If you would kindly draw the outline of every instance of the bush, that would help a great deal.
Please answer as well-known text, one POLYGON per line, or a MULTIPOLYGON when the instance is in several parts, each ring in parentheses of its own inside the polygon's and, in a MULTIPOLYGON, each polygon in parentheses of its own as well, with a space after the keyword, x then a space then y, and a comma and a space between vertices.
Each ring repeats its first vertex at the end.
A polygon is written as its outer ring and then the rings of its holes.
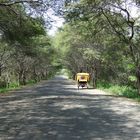
POLYGON ((6 81, 0 81, 0 88, 6 88, 7 86, 7 85, 6 81))
POLYGON ((9 84, 9 88, 15 88, 19 87, 19 83, 17 82, 13 82, 15 83, 11 83, 9 84))
POLYGON ((115 85, 107 83, 106 83, 101 82, 97 84, 97 87, 111 93, 111 94, 125 97, 132 98, 140 98, 140 96, 138 94, 137 89, 135 89, 131 87, 127 86, 123 86, 115 85))
POLYGON ((116 85, 109 88, 109 90, 110 92, 120 96, 124 96, 130 98, 137 98, 139 96, 136 89, 134 89, 130 87, 124 86, 120 86, 116 85))
POLYGON ((111 86, 112 88, 112 84, 105 82, 97 82, 97 88, 106 89, 110 88, 111 86))

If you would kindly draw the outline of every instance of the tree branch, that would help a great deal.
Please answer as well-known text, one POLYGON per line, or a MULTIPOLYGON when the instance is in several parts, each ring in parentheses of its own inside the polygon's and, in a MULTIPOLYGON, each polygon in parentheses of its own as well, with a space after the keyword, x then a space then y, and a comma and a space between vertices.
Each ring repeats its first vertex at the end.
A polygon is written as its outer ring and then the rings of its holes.
POLYGON ((32 1, 34 0, 22 0, 18 1, 8 2, 7 3, 5 2, 6 3, 2 2, 1 1, 0 6, 12 6, 13 5, 23 3, 21 4, 26 3, 41 3, 39 4, 43 3, 38 1, 40 0, 32 1))

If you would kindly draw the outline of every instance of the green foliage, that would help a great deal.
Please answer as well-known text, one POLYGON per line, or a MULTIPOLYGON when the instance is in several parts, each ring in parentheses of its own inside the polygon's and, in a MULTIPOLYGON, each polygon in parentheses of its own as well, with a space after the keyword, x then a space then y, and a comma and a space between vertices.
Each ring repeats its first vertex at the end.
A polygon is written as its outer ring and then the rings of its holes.
MULTIPOLYGON (((42 9, 41 4, 34 3, 30 4, 27 0, 26 4, 24 2, 18 3, 7 6, 4 5, 0 6, 0 35, 1 33, 0 54, 2 67, 0 67, 0 73, 2 73, 3 79, 9 78, 12 82, 17 80, 21 83, 36 82, 54 75, 58 71, 64 67, 68 70, 68 74, 72 77, 82 69, 90 73, 91 74, 91 78, 100 81, 105 81, 112 84, 103 84, 103 86, 111 90, 115 93, 122 95, 133 96, 129 94, 135 92, 128 86, 136 87, 136 82, 139 77, 135 77, 136 69, 140 63, 140 41, 139 26, 138 19, 132 18, 128 9, 127 2, 122 1, 104 0, 106 1, 98 0, 88 0, 72 1, 66 0, 64 12, 66 23, 63 28, 59 30, 54 39, 50 38, 46 33, 44 21, 41 16, 34 15, 30 15, 26 6, 27 5, 33 8, 32 10, 37 8, 42 9), (121 86, 112 86, 115 85, 123 85, 121 86), (5 39, 4 43, 1 41, 5 39), (125 3, 126 7, 123 6, 125 3)), ((2 4, 11 4, 11 1, 2 1, 2 4)), ((52 5, 54 1, 46 1, 51 5, 52 5)), ((136 1, 132 1, 134 6, 136 1)), ((58 3, 55 4, 60 8, 58 3)), ((54 10, 58 12, 58 9, 54 10)))
POLYGON ((5 39, 6 40, 8 40, 14 42, 16 41, 21 43, 28 44, 26 43, 31 37, 36 36, 42 34, 44 35, 45 33, 45 29, 41 18, 35 17, 37 18, 34 18, 28 15, 25 10, 23 6, 19 4, 16 4, 11 7, 9 6, 5 6, 1 7, 0 12, 1 21, 0 24, 0 31, 5 39))
MULTIPOLYGON (((94 0, 96 1, 88 0, 83 0, 79 1, 73 1, 66 5, 66 11, 65 18, 67 23, 61 30, 57 35, 58 39, 57 44, 58 48, 64 52, 63 55, 64 60, 63 64, 70 70, 73 76, 77 72, 84 67, 84 70, 89 72, 93 78, 96 77, 96 80, 105 81, 114 84, 125 86, 130 86, 136 89, 136 82, 139 77, 135 77, 136 69, 139 65, 140 56, 139 37, 138 29, 139 24, 136 18, 131 16, 131 10, 123 6, 124 3, 126 5, 130 3, 122 1, 114 1, 110 0, 108 1, 94 0)), ((136 8, 139 8, 135 2, 136 1, 131 1, 136 8)))
POLYGON ((109 83, 104 81, 105 82, 101 82, 101 81, 97 83, 97 87, 100 88, 107 89, 111 87, 113 85, 109 83))
MULTIPOLYGON (((21 88, 23 86, 20 86, 18 82, 12 82, 14 83, 10 83, 9 86, 10 87, 0 88, 0 94, 3 93, 8 93, 8 91, 10 91, 21 88)), ((31 80, 27 81, 28 86, 29 85, 32 85, 36 83, 34 80, 31 80)))
POLYGON ((0 89, 0 94, 3 93, 5 93, 9 91, 9 89, 3 88, 0 89))
MULTIPOLYGON (((12 83, 15 81, 19 81, 18 84, 23 85, 28 84, 28 81, 40 81, 41 79, 45 79, 49 77, 49 76, 52 70, 56 71, 56 66, 54 66, 53 67, 56 56, 56 51, 54 47, 52 45, 51 39, 47 34, 45 29, 45 25, 42 18, 40 17, 32 16, 26 13, 27 12, 21 5, 17 3, 11 7, 14 11, 8 10, 8 8, 4 6, 0 11, 1 11, 0 16, 1 16, 0 27, 1 36, 0 45, 0 52, 1 50, 0 57, 1 57, 0 64, 0 77, 2 74, 2 80, 5 80, 7 84, 8 82, 12 83), (17 15, 16 15, 15 11, 21 14, 17 15)), ((9 86, 15 87, 17 86, 13 84, 9 86)))
POLYGON ((10 30, 3 33, 6 33, 4 34, 6 38, 7 39, 8 39, 13 42, 13 41, 17 41, 23 44, 27 44, 27 41, 33 37, 41 34, 45 34, 44 28, 42 26, 38 21, 34 19, 33 21, 29 21, 33 19, 28 19, 30 20, 23 21, 25 22, 21 24, 14 27, 10 27, 10 30))
POLYGON ((15 82, 16 83, 10 83, 9 86, 10 87, 0 88, 0 94, 3 93, 8 93, 6 92, 16 89, 20 88, 19 87, 19 83, 15 82))
POLYGON ((137 89, 131 88, 133 87, 123 86, 115 85, 105 82, 99 82, 97 85, 97 87, 106 91, 107 92, 112 93, 110 94, 115 95, 131 98, 140 98, 140 95, 139 97, 137 89))
POLYGON ((136 76, 129 76, 128 79, 133 82, 136 82, 137 80, 136 76))
POLYGON ((18 82, 14 82, 9 84, 9 89, 15 89, 19 87, 19 83, 18 82))

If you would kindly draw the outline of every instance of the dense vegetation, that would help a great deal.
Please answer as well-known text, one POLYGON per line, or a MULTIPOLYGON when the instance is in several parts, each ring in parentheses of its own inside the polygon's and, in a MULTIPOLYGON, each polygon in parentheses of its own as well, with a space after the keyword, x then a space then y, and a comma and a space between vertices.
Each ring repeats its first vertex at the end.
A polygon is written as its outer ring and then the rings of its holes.
POLYGON ((132 0, 128 1, 122 0, 109 0, 105 1, 99 0, 81 0, 79 1, 72 1, 66 4, 65 11, 65 17, 66 23, 64 27, 59 31, 56 37, 56 43, 62 51, 64 57, 63 62, 70 71, 72 75, 81 70, 86 71, 90 73, 93 80, 94 86, 97 81, 103 83, 111 83, 115 85, 122 86, 128 86, 134 89, 138 89, 140 95, 140 34, 139 13, 140 9, 139 5, 139 1, 132 0), (132 13, 137 9, 137 14, 132 13))
POLYGON ((140 0, 103 0, 51 0, 35 0, 37 1, 30 0, 26 1, 18 0, 0 0, 0 86, 3 87, 11 85, 15 83, 23 85, 31 81, 38 81, 51 75, 63 65, 64 68, 68 69, 70 75, 74 77, 76 73, 82 70, 90 73, 93 86, 97 84, 106 86, 107 85, 114 85, 126 87, 136 92, 137 88, 140 95, 140 22, 139 18, 140 14, 140 0), (55 15, 62 16, 65 20, 65 24, 57 33, 54 38, 50 37, 47 32, 46 27, 50 27, 51 23, 51 18, 46 14, 50 9, 53 10, 55 15), (137 11, 137 14, 133 14, 137 11))
POLYGON ((49 77, 54 74, 59 65, 56 63, 55 58, 57 53, 55 49, 52 45, 52 40, 47 33, 46 24, 49 24, 49 20, 45 21, 42 14, 47 8, 41 1, 34 1, 30 0, 26 1, 18 0, 19 1, 13 0, 0 0, 0 92, 4 91, 3 88, 10 87, 15 87, 19 85, 24 85, 30 83, 36 82, 49 77))

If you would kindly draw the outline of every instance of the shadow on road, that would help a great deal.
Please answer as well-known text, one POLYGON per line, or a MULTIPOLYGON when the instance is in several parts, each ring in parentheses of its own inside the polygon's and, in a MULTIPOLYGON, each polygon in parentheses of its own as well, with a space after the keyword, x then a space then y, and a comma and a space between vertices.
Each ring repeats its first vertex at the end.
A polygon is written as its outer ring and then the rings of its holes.
POLYGON ((11 96, 0 99, 0 140, 64 140, 120 140, 126 140, 139 139, 140 135, 140 124, 135 119, 131 121, 130 116, 136 116, 128 111, 120 112, 126 108, 135 108, 138 112, 139 106, 130 105, 126 107, 125 103, 124 106, 115 98, 110 96, 100 95, 96 94, 92 95, 81 93, 81 90, 77 90, 77 88, 73 82, 61 77, 56 77, 56 78, 46 82, 40 84, 34 87, 22 90, 19 91, 11 96))

